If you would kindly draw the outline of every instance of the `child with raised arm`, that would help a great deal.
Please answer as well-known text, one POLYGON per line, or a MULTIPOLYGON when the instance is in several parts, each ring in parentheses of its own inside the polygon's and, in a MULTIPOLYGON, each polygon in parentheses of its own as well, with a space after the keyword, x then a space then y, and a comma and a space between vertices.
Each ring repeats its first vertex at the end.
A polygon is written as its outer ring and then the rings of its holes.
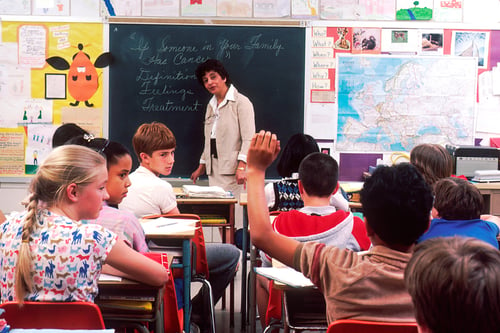
MULTIPOLYGON (((361 219, 348 212, 336 209, 331 203, 331 198, 338 189, 338 163, 329 155, 314 151, 303 158, 298 167, 298 177, 297 184, 300 196, 304 204, 303 208, 283 212, 278 215, 272 223, 274 231, 280 234, 297 240, 301 242, 314 241, 328 245, 332 245, 356 251, 368 250, 370 243, 364 223, 361 219)), ((270 309, 281 309, 280 303, 272 300, 282 297, 269 297, 269 282, 264 276, 257 276, 257 300, 262 326, 268 325, 270 321, 266 315, 269 300, 270 309)), ((263 266, 270 266, 269 261, 265 255, 261 254, 263 266)), ((270 316, 280 318, 280 313, 269 314, 270 316)), ((280 294, 271 289, 271 294, 275 296, 280 294)))
POLYGON ((93 301, 98 291, 97 281, 104 264, 108 264, 112 267, 122 272, 123 276, 142 282, 159 286, 164 285, 168 278, 168 274, 165 268, 130 248, 113 233, 99 225, 80 223, 85 219, 95 219, 99 214, 103 202, 108 196, 105 186, 108 177, 104 157, 89 148, 72 145, 60 147, 51 152, 39 168, 30 185, 30 196, 26 211, 13 215, 0 227, 1 279, 1 301, 93 301))
POLYGON ((326 301, 328 322, 347 318, 363 320, 410 322, 415 321, 411 300, 404 284, 403 274, 416 240, 428 228, 432 199, 431 190, 417 170, 409 164, 402 164, 391 167, 380 166, 365 183, 361 192, 361 196, 367 232, 373 246, 369 251, 361 253, 313 242, 302 243, 274 232, 270 223, 264 192, 265 171, 279 152, 280 146, 275 134, 262 131, 253 137, 247 158, 248 164, 248 211, 252 241, 256 246, 283 263, 300 271, 314 283, 323 293, 326 301))
POLYGON ((485 241, 498 249, 499 226, 492 221, 497 221, 491 217, 489 221, 481 219, 481 213, 483 206, 483 198, 479 190, 474 185, 464 179, 448 177, 437 181, 434 185, 435 197, 432 212, 432 219, 429 229, 417 240, 419 242, 436 237, 447 237, 454 236, 473 237, 485 241))
POLYGON ((495 248, 482 241, 472 238, 449 237, 431 239, 418 244, 405 272, 405 278, 408 289, 415 307, 415 317, 421 333, 468 333, 472 332, 491 333, 500 332, 500 270, 500 252, 495 248))

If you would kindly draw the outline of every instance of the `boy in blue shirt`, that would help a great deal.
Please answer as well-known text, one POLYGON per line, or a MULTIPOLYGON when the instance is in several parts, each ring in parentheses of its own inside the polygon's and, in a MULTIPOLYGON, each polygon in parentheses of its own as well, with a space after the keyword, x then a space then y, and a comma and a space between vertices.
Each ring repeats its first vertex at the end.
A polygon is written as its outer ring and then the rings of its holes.
POLYGON ((497 224, 492 222, 481 219, 481 213, 483 206, 483 198, 479 190, 473 185, 467 181, 459 178, 450 177, 439 180, 434 187, 435 197, 432 212, 432 220, 429 229, 417 240, 419 242, 436 237, 445 237, 456 236, 473 237, 484 241, 498 248, 498 242, 499 228, 497 224))

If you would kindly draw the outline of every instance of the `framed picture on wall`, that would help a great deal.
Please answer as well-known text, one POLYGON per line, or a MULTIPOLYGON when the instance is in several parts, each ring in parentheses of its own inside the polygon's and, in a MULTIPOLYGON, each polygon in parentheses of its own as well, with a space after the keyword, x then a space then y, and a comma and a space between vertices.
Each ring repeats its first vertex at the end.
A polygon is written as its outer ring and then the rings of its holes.
POLYGON ((45 76, 45 99, 66 99, 66 74, 62 74, 46 73, 45 76))

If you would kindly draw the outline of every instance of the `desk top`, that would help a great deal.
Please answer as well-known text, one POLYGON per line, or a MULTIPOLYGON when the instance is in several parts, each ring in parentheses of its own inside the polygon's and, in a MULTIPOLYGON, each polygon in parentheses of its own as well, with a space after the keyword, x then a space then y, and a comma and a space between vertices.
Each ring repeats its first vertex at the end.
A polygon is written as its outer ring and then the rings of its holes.
POLYGON ((186 219, 162 217, 152 219, 141 219, 140 221, 145 233, 146 239, 153 239, 157 238, 166 239, 189 239, 194 237, 195 233, 197 220, 193 219, 186 219))

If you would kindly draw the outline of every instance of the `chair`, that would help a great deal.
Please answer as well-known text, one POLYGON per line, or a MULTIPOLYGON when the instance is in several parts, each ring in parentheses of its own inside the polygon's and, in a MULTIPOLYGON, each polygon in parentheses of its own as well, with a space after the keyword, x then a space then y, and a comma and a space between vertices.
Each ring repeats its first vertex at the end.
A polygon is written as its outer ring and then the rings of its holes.
POLYGON ((359 332, 380 333, 418 333, 417 323, 405 323, 383 322, 365 321, 346 319, 344 320, 337 320, 331 323, 328 328, 327 333, 355 333, 359 332))
POLYGON ((104 322, 99 308, 96 304, 88 302, 31 302, 26 301, 21 305, 16 302, 8 302, 0 304, 0 308, 6 310, 0 317, 6 320, 12 329, 41 329, 45 328, 58 329, 105 329, 104 322))
MULTIPOLYGON (((209 272, 206 255, 204 235, 200 219, 198 215, 192 214, 170 214, 168 215, 152 215, 143 217, 143 219, 152 219, 160 217, 183 219, 197 220, 196 225, 195 235, 192 240, 194 244, 194 253, 193 257, 196 261, 192 266, 193 268, 192 281, 202 283, 208 291, 207 295, 210 306, 209 308, 210 324, 211 331, 215 333, 215 305, 214 303, 212 290, 209 280, 208 282, 209 272)), ((188 323, 184 324, 188 326, 188 323)))

